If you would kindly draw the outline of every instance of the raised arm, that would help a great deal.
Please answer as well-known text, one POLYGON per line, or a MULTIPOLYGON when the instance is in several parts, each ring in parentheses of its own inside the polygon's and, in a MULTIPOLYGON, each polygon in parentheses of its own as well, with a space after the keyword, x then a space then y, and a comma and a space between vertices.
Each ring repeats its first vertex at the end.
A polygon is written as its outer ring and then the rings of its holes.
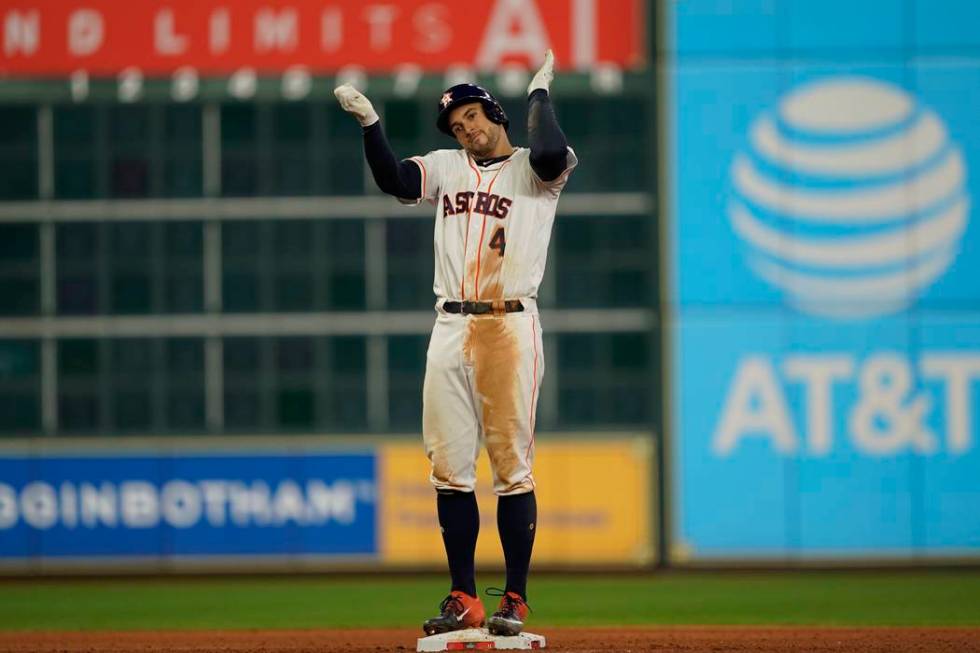
POLYGON ((550 84, 553 79, 554 57, 550 48, 546 54, 544 63, 532 79, 528 87, 528 134, 530 149, 530 163, 533 170, 542 181, 548 182, 557 179, 567 167, 568 146, 567 139, 559 127, 549 95, 550 84))
POLYGON ((399 160, 392 151, 380 122, 379 117, 369 99, 348 83, 335 88, 334 93, 343 109, 354 116, 363 128, 365 156, 377 185, 381 191, 402 199, 416 200, 422 197, 422 180, 421 171, 417 164, 407 160, 399 160))

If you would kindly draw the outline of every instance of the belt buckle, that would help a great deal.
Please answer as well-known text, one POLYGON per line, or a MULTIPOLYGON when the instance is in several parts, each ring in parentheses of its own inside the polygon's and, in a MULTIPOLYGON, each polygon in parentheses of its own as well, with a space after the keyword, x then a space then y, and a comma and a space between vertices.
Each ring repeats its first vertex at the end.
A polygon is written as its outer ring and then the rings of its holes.
POLYGON ((491 303, 492 312, 494 316, 499 317, 505 315, 507 311, 507 306, 505 300, 501 299, 494 299, 491 303))

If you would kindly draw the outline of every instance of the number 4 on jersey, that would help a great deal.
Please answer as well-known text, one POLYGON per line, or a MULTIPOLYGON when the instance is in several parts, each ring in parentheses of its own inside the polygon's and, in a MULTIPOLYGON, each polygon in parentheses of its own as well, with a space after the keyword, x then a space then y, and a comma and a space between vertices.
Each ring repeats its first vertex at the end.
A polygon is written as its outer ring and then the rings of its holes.
POLYGON ((499 256, 503 257, 505 252, 506 241, 503 227, 498 227, 494 233, 489 243, 490 248, 498 251, 499 256))

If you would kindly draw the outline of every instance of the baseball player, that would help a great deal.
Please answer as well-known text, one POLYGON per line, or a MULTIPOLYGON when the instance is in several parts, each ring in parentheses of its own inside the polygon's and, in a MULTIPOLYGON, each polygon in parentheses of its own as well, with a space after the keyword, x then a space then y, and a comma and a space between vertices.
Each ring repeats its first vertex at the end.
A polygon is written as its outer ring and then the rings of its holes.
POLYGON ((342 108, 354 115, 363 127, 366 158, 379 188, 406 203, 432 202, 436 211, 434 232, 436 319, 428 348, 423 391, 423 441, 431 466, 430 480, 436 490, 438 515, 451 576, 451 593, 441 602, 439 615, 423 622, 424 632, 432 634, 486 625, 493 635, 516 635, 522 631, 528 612, 526 584, 537 520, 533 476, 535 411, 544 369, 540 323, 536 302, 559 196, 578 160, 557 123, 549 96, 555 58, 550 50, 528 86, 528 147, 514 147, 508 136, 509 121, 500 103, 485 88, 462 83, 446 90, 438 100, 437 127, 462 148, 441 149, 400 161, 393 153, 370 100, 348 84, 334 89, 342 108), (497 524, 506 563, 506 588, 486 593, 501 597, 497 611, 487 618, 475 585, 474 556, 480 522, 475 494, 475 469, 482 439, 489 454, 497 503, 497 524))

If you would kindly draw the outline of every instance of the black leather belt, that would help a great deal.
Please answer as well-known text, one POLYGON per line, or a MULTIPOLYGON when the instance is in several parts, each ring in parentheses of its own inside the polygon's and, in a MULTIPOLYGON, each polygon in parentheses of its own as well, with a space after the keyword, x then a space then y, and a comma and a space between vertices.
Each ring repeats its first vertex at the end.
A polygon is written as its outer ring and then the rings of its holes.
POLYGON ((446 312, 456 314, 460 313, 465 314, 489 314, 495 312, 495 304, 499 305, 496 312, 520 312, 524 311, 524 307, 520 300, 514 299, 510 300, 497 300, 496 302, 456 301, 445 301, 442 306, 446 312))

